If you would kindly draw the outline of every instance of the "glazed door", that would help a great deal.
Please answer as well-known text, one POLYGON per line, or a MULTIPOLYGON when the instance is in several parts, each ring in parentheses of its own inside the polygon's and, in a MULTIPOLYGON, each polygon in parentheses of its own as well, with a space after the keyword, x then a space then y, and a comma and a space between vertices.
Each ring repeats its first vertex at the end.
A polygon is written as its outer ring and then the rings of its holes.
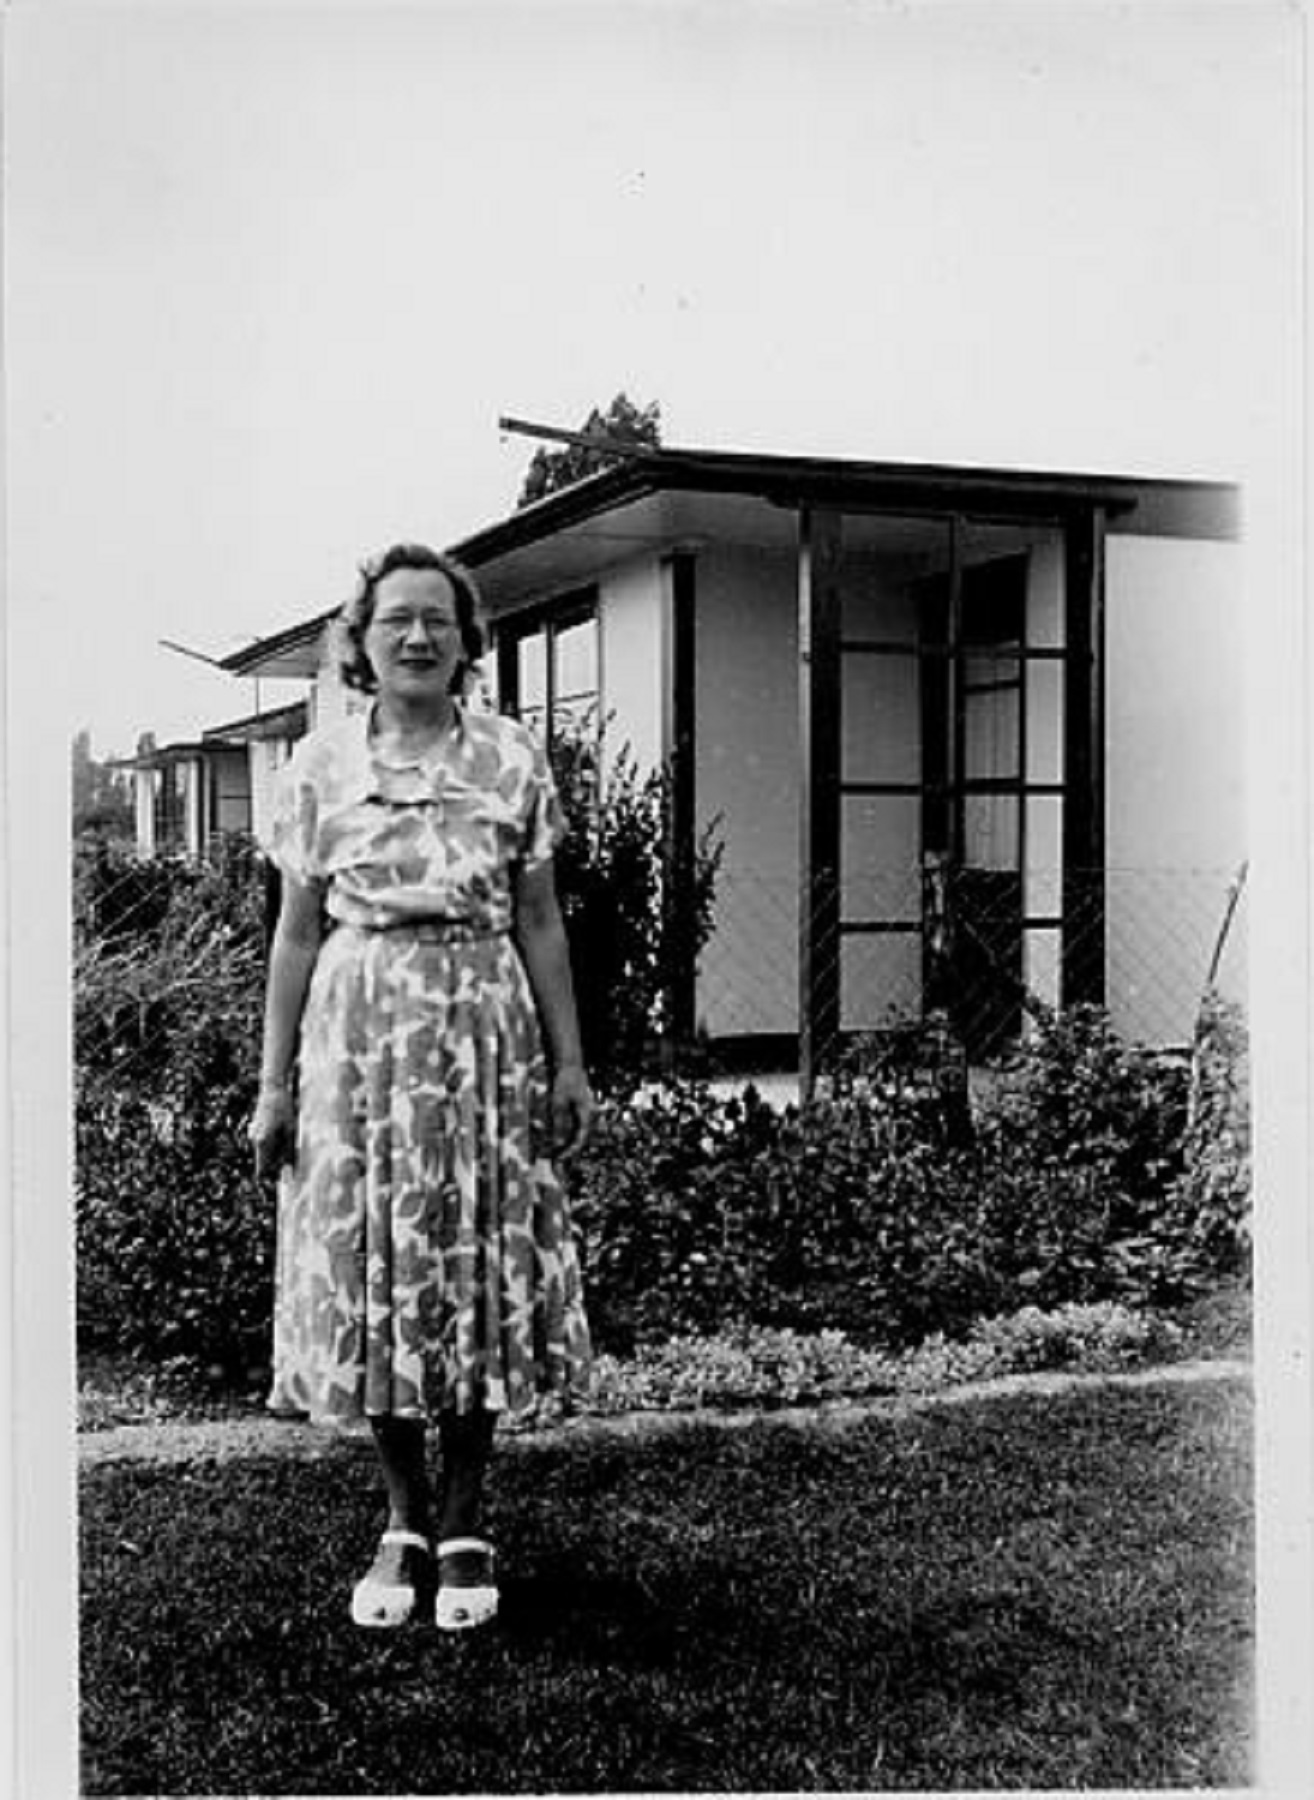
POLYGON ((881 1031, 935 1011, 945 1013, 975 1061, 991 1056, 1020 1033, 1029 994, 1055 1004, 1067 975, 1066 891, 1070 804, 1068 553, 1064 524, 1056 520, 997 520, 956 516, 904 519, 883 515, 860 534, 855 524, 841 569, 839 851, 838 930, 817 936, 821 953, 838 937, 843 1030, 881 1031))
POLYGON ((1028 558, 1020 554, 963 567, 956 592, 944 578, 928 583, 923 595, 922 708, 925 768, 923 814, 924 926, 924 984, 927 1006, 946 1011, 974 1061, 991 1055, 1021 1030, 1024 983, 1023 776, 1025 751, 1025 635, 1028 558))

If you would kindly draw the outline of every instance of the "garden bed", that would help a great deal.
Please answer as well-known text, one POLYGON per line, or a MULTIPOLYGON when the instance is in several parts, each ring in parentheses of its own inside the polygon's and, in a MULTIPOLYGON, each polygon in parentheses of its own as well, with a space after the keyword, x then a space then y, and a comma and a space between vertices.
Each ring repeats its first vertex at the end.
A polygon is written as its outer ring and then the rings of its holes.
MULTIPOLYGON (((1061 1309, 1051 1314, 1018 1314, 953 1347, 933 1338, 900 1358, 880 1357, 820 1334, 730 1332, 655 1346, 627 1360, 603 1357, 589 1410, 598 1413, 754 1405, 765 1408, 904 1391, 923 1392, 951 1384, 1049 1368, 1091 1373, 1211 1359, 1246 1360, 1251 1352, 1251 1300, 1247 1287, 1235 1282, 1170 1313, 1134 1313, 1125 1309, 1061 1309)), ((267 1373, 261 1368, 245 1388, 235 1388, 219 1368, 209 1374, 190 1359, 155 1366, 139 1356, 102 1353, 81 1357, 78 1372, 78 1426, 85 1434, 119 1427, 263 1420, 267 1373)))

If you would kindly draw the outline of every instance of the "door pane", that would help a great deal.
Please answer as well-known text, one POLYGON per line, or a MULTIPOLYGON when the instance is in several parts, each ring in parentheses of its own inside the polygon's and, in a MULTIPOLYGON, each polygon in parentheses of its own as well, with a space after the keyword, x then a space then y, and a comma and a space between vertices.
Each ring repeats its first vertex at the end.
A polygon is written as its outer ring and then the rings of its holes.
POLYGON ((924 634, 922 612, 928 581, 946 579, 950 561, 950 529, 947 520, 883 514, 853 513, 842 518, 840 567, 841 633, 846 637, 895 643, 913 648, 924 634))
POLYGON ((921 778, 919 665, 913 656, 848 653, 843 656, 841 668, 842 778, 847 781, 876 781, 892 783, 917 783, 921 778))
POLYGON ((963 864, 965 868, 979 870, 1018 871, 1020 850, 1019 818, 1020 802, 1017 796, 1009 794, 966 794, 962 803, 963 833, 963 864))
POLYGON ((1062 942, 1060 929, 1032 928, 1025 932, 1023 975, 1029 993, 1052 1006, 1058 1006, 1061 996, 1061 958, 1062 942))
POLYGON ((1021 875, 1008 867, 969 867, 958 870, 951 878, 949 915, 950 947, 949 1012, 973 1059, 991 1056, 1020 1030, 1022 964, 1021 875))
POLYGON ((840 861, 841 875, 841 918, 851 922, 917 922, 920 918, 920 804, 916 796, 849 796, 842 796, 840 861))
POLYGON ((1028 917, 1060 917, 1062 910, 1062 800, 1056 796, 1034 796, 1026 801, 1025 859, 1026 865, 1025 909, 1028 917))
POLYGON ((1057 660, 1033 659, 1028 662, 1026 673, 1027 710, 1027 781, 1041 783, 1057 783, 1063 779, 1063 663, 1057 660))
POLYGON ((848 1031, 879 1031, 904 1023, 921 1015, 923 993, 922 970, 922 942, 920 933, 847 935, 841 940, 840 963, 841 1029, 848 1031))
MULTIPOLYGON (((965 569, 994 568, 998 576, 1011 558, 1025 609, 1024 640, 1030 647, 1062 647, 1064 640, 1064 549, 1062 529, 1056 524, 1043 521, 998 522, 979 519, 964 520, 961 541, 965 569)), ((965 593, 965 627, 972 632, 970 599, 965 593)))
POLYGON ((1016 657, 970 655, 963 658, 963 776, 966 781, 989 779, 1019 780, 1021 771, 1020 721, 1021 715, 1020 665, 1016 657))
POLYGON ((1027 559, 1024 552, 975 563, 966 560, 962 573, 962 640, 967 645, 1021 645, 1024 637, 1026 611, 1027 559))

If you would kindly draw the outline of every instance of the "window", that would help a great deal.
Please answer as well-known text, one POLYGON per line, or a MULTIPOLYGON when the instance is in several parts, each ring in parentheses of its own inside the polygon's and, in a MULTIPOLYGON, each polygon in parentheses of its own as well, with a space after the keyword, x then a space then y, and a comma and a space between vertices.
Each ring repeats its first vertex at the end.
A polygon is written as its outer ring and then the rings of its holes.
POLYGON ((152 773, 154 841, 157 851, 164 852, 182 849, 185 844, 185 818, 184 773, 180 763, 170 762, 156 768, 152 773))
POLYGON ((598 629, 596 591, 591 589, 564 597, 549 607, 505 622, 498 629, 498 681, 501 707, 541 731, 549 740, 572 721, 580 724, 596 712, 599 695, 598 629))

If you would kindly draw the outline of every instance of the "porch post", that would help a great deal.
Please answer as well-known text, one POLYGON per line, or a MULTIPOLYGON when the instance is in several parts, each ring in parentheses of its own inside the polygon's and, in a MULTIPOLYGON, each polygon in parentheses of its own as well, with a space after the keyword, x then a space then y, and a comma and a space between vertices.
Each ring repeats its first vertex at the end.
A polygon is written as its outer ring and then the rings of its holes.
POLYGON ((832 510, 802 506, 799 511, 798 620, 800 776, 799 973, 799 1074, 801 1099, 810 1098, 821 1066, 837 1045, 840 1023, 840 908, 839 889, 841 734, 840 721, 840 516, 832 510))
POLYGON ((692 933, 692 888, 694 868, 696 792, 695 781, 695 620, 696 556, 691 549, 676 549, 665 559, 668 571, 666 702, 669 709, 666 734, 671 780, 667 851, 669 878, 665 902, 676 953, 676 965, 669 973, 668 1003, 670 1010, 669 1042, 663 1047, 670 1062, 692 1043, 696 1022, 696 956, 692 933))
POLYGON ((155 847, 154 794, 154 769, 138 767, 133 774, 134 792, 136 849, 139 856, 148 858, 154 855, 155 847))
POLYGON ((183 836, 186 853, 194 860, 199 860, 203 854, 204 836, 204 790, 202 760, 198 757, 188 757, 182 765, 182 786, 183 836))
POLYGON ((1061 1003, 1104 1003, 1106 987, 1105 902, 1105 517, 1103 508, 1093 505, 1068 521, 1065 534, 1067 646, 1064 718, 1063 899, 1061 1003))

